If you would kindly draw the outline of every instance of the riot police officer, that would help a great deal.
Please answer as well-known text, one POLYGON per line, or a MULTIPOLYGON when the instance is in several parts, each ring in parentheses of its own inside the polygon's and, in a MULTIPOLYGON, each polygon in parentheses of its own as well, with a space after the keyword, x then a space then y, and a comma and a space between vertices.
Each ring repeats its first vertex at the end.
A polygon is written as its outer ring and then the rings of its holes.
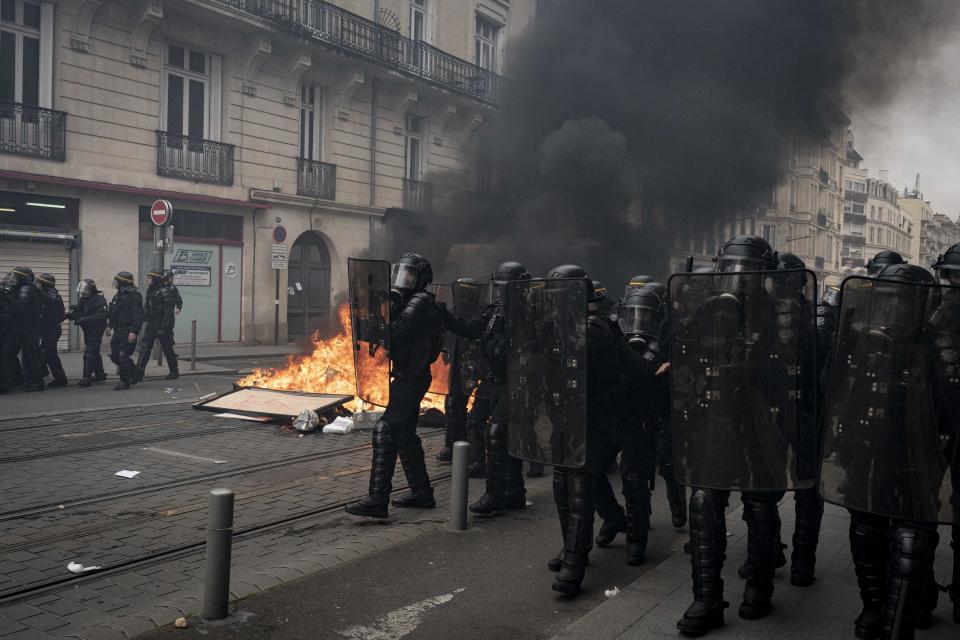
POLYGON ((27 391, 42 391, 45 387, 42 377, 42 368, 40 356, 40 320, 41 312, 39 291, 34 283, 34 273, 30 268, 17 266, 11 269, 7 275, 11 304, 11 329, 6 335, 0 356, 4 373, 3 377, 8 385, 22 377, 23 388, 27 391), (17 359, 18 351, 22 360, 22 374, 20 363, 17 359))
POLYGON ((94 382, 100 382, 107 378, 103 365, 102 357, 100 352, 102 339, 107 326, 107 303, 101 291, 97 289, 96 283, 91 279, 84 279, 79 282, 77 288, 77 304, 71 307, 66 317, 82 329, 84 345, 82 378, 77 385, 88 388, 94 382))
POLYGON ((423 256, 407 252, 393 266, 391 280, 390 350, 389 355, 392 365, 388 406, 374 427, 372 439, 373 457, 368 496, 344 507, 348 513, 361 517, 387 518, 389 503, 397 507, 435 508, 435 501, 424 458, 422 443, 416 432, 420 404, 431 383, 430 365, 439 357, 442 328, 441 309, 427 288, 433 277, 432 266, 423 256), (398 455, 411 490, 390 501, 393 473, 398 455))
POLYGON ((135 285, 135 278, 131 272, 121 271, 115 275, 113 282, 116 293, 108 306, 108 333, 111 337, 111 347, 110 358, 117 366, 120 379, 114 390, 126 390, 136 383, 136 368, 131 358, 136 349, 138 335, 141 329, 144 317, 142 296, 135 285))
POLYGON ((872 257, 866 264, 866 268, 868 276, 875 276, 887 266, 902 264, 907 264, 901 254, 892 250, 882 250, 872 257))
MULTIPOLYGON (((444 334, 444 352, 441 357, 446 358, 450 369, 448 392, 444 402, 445 434, 444 446, 436 456, 437 462, 444 465, 452 463, 452 447, 455 442, 467 440, 467 407, 470 394, 475 386, 476 382, 463 380, 464 370, 462 361, 467 345, 466 341, 452 333, 444 334)), ((457 292, 468 291, 476 288, 476 280, 468 277, 461 277, 452 285, 454 305, 456 305, 457 292)))
POLYGON ((802 407, 800 374, 812 377, 812 367, 800 367, 806 342, 812 343, 813 310, 793 309, 796 287, 783 284, 798 281, 798 274, 775 275, 778 264, 775 250, 759 236, 738 236, 726 242, 718 253, 716 275, 675 275, 688 288, 671 288, 671 383, 674 447, 684 484, 692 487, 689 518, 694 601, 676 625, 683 634, 698 636, 723 625, 724 600, 721 573, 726 547, 725 511, 731 490, 740 491, 749 532, 745 590, 738 615, 746 620, 765 617, 772 609, 773 579, 780 549, 778 503, 786 489, 795 487, 802 472, 811 470, 810 460, 801 460, 803 452, 812 458, 814 451, 799 447, 802 407), (809 331, 800 325, 809 318, 809 331))
POLYGON ((653 277, 643 274, 637 275, 630 278, 624 290, 624 299, 634 291, 641 289, 653 281, 653 277))
POLYGON ((19 361, 14 358, 17 364, 16 371, 8 371, 3 353, 8 340, 15 340, 14 297, 12 287, 12 280, 8 275, 0 280, 0 393, 4 393, 19 385, 22 381, 17 379, 21 376, 19 361))
POLYGON ((177 355, 174 350, 174 329, 176 309, 179 295, 172 286, 165 283, 163 273, 159 271, 152 271, 147 274, 148 286, 144 314, 145 325, 140 341, 140 349, 134 377, 135 382, 142 380, 149 362, 154 341, 158 339, 167 363, 169 372, 165 379, 172 380, 179 377, 177 355))
POLYGON ((175 275, 173 271, 169 269, 165 269, 162 273, 162 281, 164 285, 169 291, 169 295, 175 302, 175 314, 179 314, 182 310, 183 304, 183 300, 176 285, 174 284, 175 275))
POLYGON ((42 365, 50 370, 53 380, 46 386, 51 387, 59 387, 66 386, 68 382, 57 349, 57 344, 62 332, 62 323, 65 318, 65 310, 63 301, 56 287, 56 281, 54 276, 48 273, 42 273, 36 277, 40 292, 41 313, 40 328, 41 335, 40 350, 42 365))
MULTIPOLYGON (((561 265, 549 271, 548 279, 581 279, 585 281, 588 307, 586 332, 587 404, 586 462, 582 468, 554 467, 554 495, 564 540, 559 569, 552 589, 566 595, 577 595, 584 576, 593 535, 595 485, 597 478, 605 473, 614 444, 613 433, 617 426, 622 374, 636 378, 650 378, 663 362, 650 350, 642 354, 628 345, 618 325, 602 314, 597 305, 600 298, 585 270, 578 265, 561 265)), ((551 569, 557 567, 555 559, 548 563, 551 569)), ((634 559, 643 561, 638 553, 634 559)))

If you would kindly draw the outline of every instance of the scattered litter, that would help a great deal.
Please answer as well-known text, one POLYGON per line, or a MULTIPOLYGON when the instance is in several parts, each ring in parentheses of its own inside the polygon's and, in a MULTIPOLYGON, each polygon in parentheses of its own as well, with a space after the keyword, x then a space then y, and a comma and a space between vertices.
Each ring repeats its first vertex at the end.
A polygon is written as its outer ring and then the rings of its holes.
POLYGON ((323 433, 344 434, 352 432, 354 429, 354 421, 348 418, 347 418, 341 416, 336 418, 333 422, 327 425, 323 429, 323 433))
POLYGON ((187 618, 183 617, 179 617, 174 623, 174 627, 181 629, 188 627, 188 623, 187 618))
POLYGON ((223 413, 215 414, 214 417, 258 422, 262 423, 271 421, 274 418, 263 416, 253 416, 231 413, 223 413))
POLYGON ((604 591, 605 595, 607 598, 611 598, 619 594, 620 590, 618 587, 614 586, 612 589, 608 589, 604 591))
POLYGON ((320 425, 320 420, 316 412, 311 409, 302 409, 293 422, 293 427, 298 431, 302 433, 310 433, 317 430, 320 425))
POLYGON ((155 447, 148 447, 143 449, 145 451, 149 451, 162 454, 189 459, 201 462, 206 462, 216 464, 223 464, 229 461, 222 459, 209 458, 181 452, 155 447))
POLYGON ((203 400, 207 398, 213 397, 213 396, 217 395, 217 392, 212 392, 210 393, 202 396, 197 400, 203 400))
POLYGON ((67 568, 71 573, 78 574, 97 570, 102 569, 100 565, 85 566, 80 563, 71 561, 73 562, 68 563, 67 568))
POLYGON ((120 470, 113 475, 125 478, 130 479, 134 478, 140 474, 140 471, 126 470, 120 470))
POLYGON ((172 388, 165 388, 165 393, 167 394, 171 394, 175 392, 178 392, 184 390, 181 388, 174 388, 170 387, 172 388))

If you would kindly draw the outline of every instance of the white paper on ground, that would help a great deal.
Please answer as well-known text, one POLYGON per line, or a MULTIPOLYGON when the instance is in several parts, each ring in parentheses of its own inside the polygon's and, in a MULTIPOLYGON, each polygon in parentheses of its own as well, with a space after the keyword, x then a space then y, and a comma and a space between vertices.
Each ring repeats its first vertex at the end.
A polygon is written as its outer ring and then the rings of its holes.
POLYGON ((85 566, 77 562, 71 561, 67 566, 68 571, 75 574, 98 570, 102 567, 98 565, 94 566, 85 566))
POLYGON ((620 591, 618 587, 614 586, 612 589, 608 589, 604 592, 606 597, 609 598, 616 596, 620 591))
POLYGON ((129 479, 135 478, 141 472, 130 470, 120 470, 113 475, 129 479))
POLYGON ((344 434, 352 432, 354 427, 354 423, 351 419, 339 416, 331 423, 323 427, 323 433, 344 434))

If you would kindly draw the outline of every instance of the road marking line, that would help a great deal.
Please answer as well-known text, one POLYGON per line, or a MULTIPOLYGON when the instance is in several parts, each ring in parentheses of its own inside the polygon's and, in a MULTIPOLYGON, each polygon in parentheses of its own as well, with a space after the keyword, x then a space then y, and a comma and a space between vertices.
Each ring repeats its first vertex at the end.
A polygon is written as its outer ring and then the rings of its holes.
POLYGON ((456 594, 463 592, 466 588, 459 588, 453 592, 420 601, 393 611, 378 617, 372 626, 356 625, 336 633, 351 640, 398 640, 416 630, 422 622, 423 614, 440 605, 450 602, 456 594))
POLYGON ((149 447, 142 449, 145 451, 149 451, 173 456, 180 457, 203 462, 209 462, 215 464, 223 464, 228 462, 227 460, 208 458, 180 452, 153 447, 149 447))

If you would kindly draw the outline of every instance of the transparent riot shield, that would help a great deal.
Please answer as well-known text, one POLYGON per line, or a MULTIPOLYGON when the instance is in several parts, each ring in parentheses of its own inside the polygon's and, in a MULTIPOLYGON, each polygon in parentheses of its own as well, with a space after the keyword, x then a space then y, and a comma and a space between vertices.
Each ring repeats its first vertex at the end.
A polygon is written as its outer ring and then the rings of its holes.
MULTIPOLYGON (((454 282, 453 287, 453 313, 460 318, 468 322, 478 321, 483 312, 487 308, 490 298, 490 285, 486 283, 474 283, 454 282)), ((457 375, 463 393, 468 396, 474 393, 483 374, 483 363, 480 342, 476 340, 466 340, 460 339, 457 361, 458 369, 457 375)))
MULTIPOLYGON (((449 393, 453 371, 453 367, 456 357, 457 336, 446 330, 443 334, 440 355, 431 365, 432 380, 428 393, 435 395, 445 396, 449 393)), ((428 289, 433 293, 438 304, 443 304, 450 310, 453 305, 452 285, 448 284, 431 284, 428 289)))
POLYGON ((586 462, 586 305, 587 295, 585 281, 578 280, 531 280, 510 282, 506 291, 506 311, 508 340, 507 377, 510 424, 509 448, 511 456, 535 462, 564 467, 580 467, 586 462))
POLYGON ((811 271, 793 271, 675 274, 670 279, 671 422, 673 433, 674 471, 677 481, 688 486, 724 490, 778 491, 813 486, 816 466, 815 276, 811 271))
POLYGON ((957 405, 958 380, 957 359, 959 307, 951 302, 960 292, 955 288, 850 276, 842 284, 836 345, 827 393, 819 490, 824 500, 859 511, 908 520, 955 524, 960 498, 957 474, 957 405))
POLYGON ((385 407, 389 401, 390 363, 388 355, 390 316, 390 264, 382 261, 348 258, 348 281, 350 301, 350 319, 358 397, 372 404, 385 407))

